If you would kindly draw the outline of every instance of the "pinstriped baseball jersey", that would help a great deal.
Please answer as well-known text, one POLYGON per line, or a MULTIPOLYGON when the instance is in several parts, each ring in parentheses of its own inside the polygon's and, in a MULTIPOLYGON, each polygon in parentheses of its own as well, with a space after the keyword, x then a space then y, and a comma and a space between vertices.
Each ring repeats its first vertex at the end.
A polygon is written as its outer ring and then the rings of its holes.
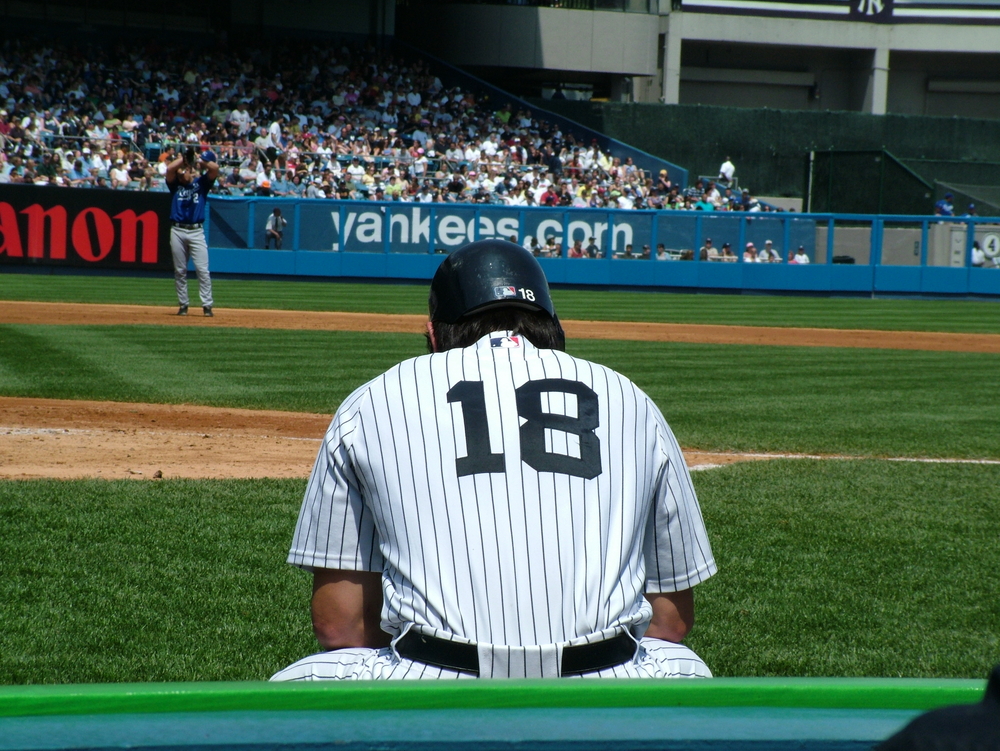
POLYGON ((557 351, 537 348, 522 337, 500 332, 482 338, 474 346, 408 359, 355 391, 339 408, 325 436, 306 491, 288 560, 299 567, 383 572, 382 629, 397 636, 410 624, 425 633, 491 644, 522 646, 590 641, 626 629, 641 636, 652 613, 642 593, 687 590, 716 573, 715 564, 690 477, 677 442, 655 404, 627 378, 603 366, 557 351))

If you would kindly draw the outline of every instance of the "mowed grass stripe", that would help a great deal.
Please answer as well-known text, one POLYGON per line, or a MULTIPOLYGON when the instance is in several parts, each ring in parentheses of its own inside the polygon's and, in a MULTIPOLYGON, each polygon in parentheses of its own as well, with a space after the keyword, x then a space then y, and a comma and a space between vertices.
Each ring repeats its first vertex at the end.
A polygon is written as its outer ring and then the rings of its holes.
MULTIPOLYGON (((667 293, 658 291, 623 291, 555 289, 552 294, 561 319, 713 324, 726 325, 984 333, 1000 333, 1000 301, 839 298, 796 296, 667 293)), ((393 313, 426 315, 429 283, 397 283, 365 284, 330 281, 276 281, 215 278, 213 285, 218 308, 233 308, 393 313)), ((0 299, 10 300, 175 306, 172 278, 25 274, 0 268, 0 299)))
MULTIPOLYGON (((743 464, 696 474, 694 478, 720 572, 697 589, 698 622, 687 642, 722 676, 836 676, 983 677, 1000 656, 1000 554, 994 521, 1000 514, 1000 467, 902 465, 884 461, 784 461, 743 464)), ((228 680, 257 680, 316 649, 308 617, 309 577, 284 563, 304 486, 304 481, 24 481, 0 483, 0 622, 0 683, 228 680)))
POLYGON ((415 335, 237 329, 182 329, 152 326, 0 326, 0 393, 6 396, 207 405, 212 406, 332 413, 341 400, 361 384, 405 358, 424 352, 424 339, 415 335))
MULTIPOLYGON (((245 328, 412 333, 425 331, 427 316, 411 314, 355 313, 350 312, 229 309, 217 312, 213 320, 195 313, 179 317, 174 307, 67 303, 48 303, 0 300, 0 323, 54 325, 74 324, 113 326, 129 325, 198 326, 245 328)), ((821 347, 843 347, 991 353, 1000 355, 1000 334, 824 329, 675 324, 655 322, 587 321, 563 319, 562 324, 568 339, 583 339, 771 345, 821 347)))
POLYGON ((161 482, 54 481, 0 482, 0 572, 0 684, 184 680, 230 680, 263 679, 285 663, 316 650, 308 616, 309 578, 284 563, 305 481, 176 481, 161 482))
POLYGON ((695 481, 720 573, 696 589, 698 622, 688 642, 719 675, 804 676, 984 676, 1000 658, 1000 547, 996 543, 996 519, 1000 518, 1000 467, 902 464, 883 461, 778 461, 741 464, 695 474, 695 481))
MULTIPOLYGON (((660 406, 684 447, 704 450, 915 457, 1000 458, 1000 401, 986 398, 982 385, 992 383, 1000 361, 997 355, 870 350, 706 345, 638 342, 571 340, 568 352, 609 366, 632 378, 660 406)), ((189 403, 213 406, 332 413, 348 393, 402 359, 425 352, 425 340, 419 335, 144 326, 117 327, 0 325, 0 395, 9 396, 136 402, 189 403)))

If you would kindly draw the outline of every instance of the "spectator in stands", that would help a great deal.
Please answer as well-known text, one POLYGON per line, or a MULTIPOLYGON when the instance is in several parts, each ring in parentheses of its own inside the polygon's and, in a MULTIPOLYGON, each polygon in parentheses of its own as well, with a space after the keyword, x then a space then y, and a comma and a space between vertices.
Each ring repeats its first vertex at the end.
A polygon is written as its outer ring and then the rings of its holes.
POLYGON ((714 211, 715 207, 708 199, 707 195, 703 194, 693 205, 691 208, 695 210, 704 211, 714 211))
POLYGON ((284 143, 284 135, 283 128, 285 120, 283 115, 277 113, 268 128, 268 133, 274 150, 268 154, 268 161, 272 163, 276 161, 278 152, 283 151, 284 143))
POLYGON ((727 242, 722 245, 722 258, 723 262, 737 262, 737 258, 736 254, 732 251, 731 244, 727 242))
POLYGON ((704 260, 717 260, 718 250, 713 244, 712 238, 706 237, 703 245, 700 249, 699 256, 704 260))
MULTIPOLYGON (((297 196, 318 176, 331 190, 315 189, 312 194, 362 197, 383 187, 386 196, 401 200, 433 199, 443 185, 449 201, 523 205, 536 205, 541 194, 556 194, 558 206, 631 206, 635 208, 680 206, 665 172, 656 183, 628 158, 623 164, 601 151, 595 139, 587 146, 576 137, 507 104, 495 111, 481 107, 473 93, 456 87, 445 90, 423 61, 404 61, 369 46, 331 49, 315 45, 242 49, 238 62, 226 54, 204 53, 195 63, 183 49, 149 47, 142 41, 86 51, 58 42, 17 39, 0 51, 0 68, 10 71, 9 57, 30 62, 4 82, 6 116, 0 113, 0 149, 4 154, 7 181, 53 179, 72 185, 107 177, 122 158, 132 189, 164 189, 163 174, 177 144, 193 144, 220 154, 228 172, 239 166, 241 182, 259 190, 266 179, 273 195, 287 192, 278 187, 290 178, 289 193, 297 196), (377 179, 345 186, 344 168, 353 156, 375 168, 377 179), (441 163, 441 149, 463 148, 457 164, 441 163), (529 163, 543 167, 531 181, 520 184, 529 163), (19 78, 43 82, 29 97, 19 78), (133 157, 133 149, 144 150, 154 167, 133 157), (86 179, 74 179, 71 174, 78 159, 86 179), (452 172, 459 172, 462 190, 454 190, 452 172), (71 149, 61 148, 60 138, 76 139, 71 149), (45 97, 48 110, 39 107, 38 96, 45 97), (11 165, 14 156, 23 160, 16 170, 11 165), (265 74, 263 60, 275 72, 265 74), (60 159, 45 158, 56 150, 60 159)), ((231 192, 235 185, 221 185, 219 192, 231 192)))
POLYGON ((633 209, 636 205, 636 200, 629 185, 624 185, 616 199, 616 207, 622 209, 633 209))
POLYGON ((752 263, 759 262, 758 254, 753 242, 747 242, 743 256, 743 263, 752 263))
POLYGON ((669 194, 673 186, 669 178, 668 171, 667 169, 660 169, 658 177, 655 186, 655 190, 661 195, 665 195, 669 194))
POLYGON ((264 163, 268 163, 272 160, 276 153, 275 145, 271 139, 270 133, 268 129, 259 125, 256 129, 253 141, 256 156, 259 162, 264 163))
POLYGON ((722 164, 719 169, 718 181, 725 186, 728 187, 732 184, 735 173, 735 167, 732 162, 730 157, 726 156, 725 160, 722 164))
POLYGON ((970 257, 971 266, 981 268, 984 266, 986 258, 984 250, 982 249, 978 240, 974 240, 971 252, 971 259, 970 257))
POLYGON ((550 184, 545 189, 538 199, 539 205, 546 206, 555 206, 559 205, 559 195, 552 184, 550 184))
POLYGON ((281 197, 289 196, 291 192, 291 185, 287 178, 287 170, 279 169, 274 172, 271 181, 271 195, 281 197))
POLYGON ((703 199, 709 202, 713 209, 719 209, 721 206, 721 195, 714 181, 708 181, 703 199))
POLYGON ((949 192, 944 195, 944 198, 936 202, 934 209, 934 214, 938 216, 954 216, 954 206, 952 202, 953 194, 949 192))
POLYGON ((109 173, 112 188, 117 189, 125 189, 129 187, 129 176, 122 159, 118 159, 115 164, 111 169, 109 173))
POLYGON ((810 264, 810 259, 805 250, 804 246, 800 245, 797 250, 794 257, 794 262, 799 265, 810 264))
POLYGON ((688 187, 683 194, 684 198, 694 201, 699 201, 705 192, 703 181, 699 178, 693 186, 688 187))
POLYGON ((220 180, 219 183, 231 191, 235 189, 240 189, 243 183, 243 179, 240 173, 240 169, 234 166, 224 180, 220 180))

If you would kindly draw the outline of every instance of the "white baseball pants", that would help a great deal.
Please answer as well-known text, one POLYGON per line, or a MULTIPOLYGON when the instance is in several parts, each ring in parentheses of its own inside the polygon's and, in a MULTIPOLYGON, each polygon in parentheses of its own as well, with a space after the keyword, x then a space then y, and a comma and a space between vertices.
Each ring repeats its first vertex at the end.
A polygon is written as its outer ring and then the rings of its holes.
POLYGON ((172 226, 170 233, 170 244, 175 273, 175 284, 179 305, 188 307, 189 303, 187 276, 189 259, 194 263, 199 285, 199 295, 203 307, 213 307, 212 289, 209 268, 208 249, 202 228, 188 229, 172 226))
MULTIPOLYGON (((399 657, 390 646, 382 649, 360 648, 348 648, 315 654, 298 661, 272 676, 271 681, 402 679, 451 679, 476 678, 474 674, 435 667, 399 657)), ((587 678, 677 678, 712 677, 712 673, 702 659, 686 646, 643 636, 634 660, 614 667, 574 677, 587 678)), ((506 677, 539 677, 528 675, 511 675, 506 677)))

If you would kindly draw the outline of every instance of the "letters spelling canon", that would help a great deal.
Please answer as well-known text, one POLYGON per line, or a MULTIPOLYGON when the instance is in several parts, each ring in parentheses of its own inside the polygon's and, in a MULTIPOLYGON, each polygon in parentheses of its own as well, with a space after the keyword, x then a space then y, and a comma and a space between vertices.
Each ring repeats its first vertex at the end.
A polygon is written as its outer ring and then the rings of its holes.
POLYGON ((58 205, 46 210, 38 203, 17 211, 10 203, 0 202, 0 255, 15 258, 65 260, 69 246, 84 261, 95 263, 102 261, 112 252, 117 237, 119 241, 121 263, 136 263, 138 250, 140 264, 157 264, 158 253, 159 218, 155 211, 150 210, 138 215, 132 208, 111 216, 99 207, 86 207, 70 218, 66 208, 58 205), (27 226, 23 236, 18 214, 27 216, 27 226), (141 233, 141 249, 137 248, 141 233))

